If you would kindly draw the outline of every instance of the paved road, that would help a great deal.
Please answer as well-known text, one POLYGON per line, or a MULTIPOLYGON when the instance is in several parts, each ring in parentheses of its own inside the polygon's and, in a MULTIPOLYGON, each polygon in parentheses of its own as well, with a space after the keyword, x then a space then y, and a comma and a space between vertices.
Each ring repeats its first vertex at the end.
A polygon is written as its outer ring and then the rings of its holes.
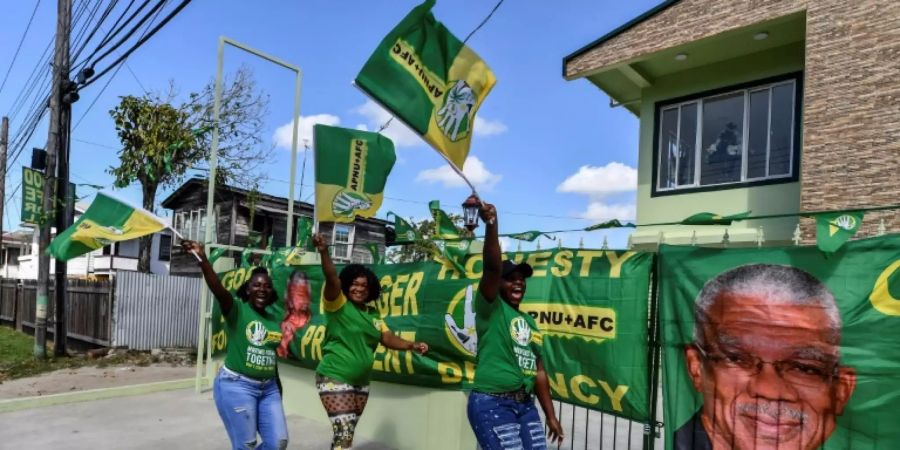
MULTIPOLYGON (((227 436, 218 416, 210 393, 198 395, 189 389, 47 407, 0 414, 0 448, 11 448, 85 450, 108 449, 134 450, 141 449, 225 449, 229 447, 227 436)), ((331 432, 329 426, 291 415, 287 420, 291 439, 288 449, 319 450, 329 448, 331 432)), ((391 450, 385 446, 361 440, 354 445, 354 450, 391 450)))

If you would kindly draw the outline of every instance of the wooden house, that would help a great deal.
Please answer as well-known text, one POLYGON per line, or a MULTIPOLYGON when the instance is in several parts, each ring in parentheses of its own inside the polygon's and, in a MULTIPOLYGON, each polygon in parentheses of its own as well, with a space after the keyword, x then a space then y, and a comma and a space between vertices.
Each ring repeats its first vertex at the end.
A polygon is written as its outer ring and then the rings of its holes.
MULTIPOLYGON (((215 189, 213 234, 216 243, 246 248, 250 240, 251 231, 259 234, 261 238, 256 246, 263 249, 271 242, 273 247, 283 247, 295 244, 295 236, 286 237, 288 214, 288 199, 260 192, 254 196, 249 190, 233 186, 219 185, 215 189), (251 224, 251 206, 254 206, 253 219, 251 224)), ((332 245, 332 257, 336 263, 371 263, 373 258, 369 250, 363 244, 375 242, 380 244, 379 251, 384 254, 385 227, 391 223, 377 218, 361 219, 345 224, 321 223, 318 230, 332 245)), ((171 210, 174 228, 186 238, 201 242, 205 241, 206 222, 209 216, 207 210, 208 179, 195 177, 188 180, 160 203, 162 207, 171 210)), ((193 256, 183 253, 174 241, 169 272, 174 275, 199 275, 199 269, 193 256)), ((296 231, 300 217, 313 217, 313 204, 295 201, 293 230, 296 231)))

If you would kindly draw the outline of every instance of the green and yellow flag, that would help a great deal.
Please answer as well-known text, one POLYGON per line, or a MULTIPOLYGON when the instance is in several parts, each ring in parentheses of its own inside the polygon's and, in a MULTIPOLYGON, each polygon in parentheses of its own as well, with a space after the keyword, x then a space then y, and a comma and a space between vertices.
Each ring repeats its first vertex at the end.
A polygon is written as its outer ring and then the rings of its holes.
POLYGON ((394 216, 395 221, 394 228, 397 241, 415 241, 421 239, 421 237, 417 229, 404 219, 395 213, 388 211, 387 216, 394 216))
POLYGON ((455 270, 461 274, 466 274, 465 264, 473 239, 458 239, 460 240, 447 241, 439 240, 435 242, 439 250, 440 254, 435 256, 435 261, 444 264, 449 263, 455 270))
POLYGON ((457 168, 462 169, 469 151, 477 111, 496 82, 494 75, 481 58, 435 19, 431 11, 435 1, 428 0, 412 10, 381 42, 356 77, 355 82, 363 91, 415 131, 457 168))
POLYGON ((393 141, 377 133, 322 125, 318 124, 314 128, 314 141, 316 164, 316 216, 319 221, 348 223, 353 221, 357 216, 373 217, 382 204, 384 186, 396 160, 393 141))
POLYGON ((550 239, 554 239, 554 238, 540 231, 533 230, 529 231, 511 234, 506 235, 507 237, 523 241, 533 242, 542 235, 546 236, 550 239))
POLYGON ((55 259, 66 261, 104 246, 112 242, 130 240, 160 231, 165 228, 163 222, 153 214, 143 209, 131 206, 102 192, 97 194, 96 198, 80 218, 70 227, 56 237, 50 244, 48 251, 55 259))
POLYGON ((858 230, 863 220, 864 212, 843 212, 823 214, 819 214, 815 216, 817 227, 817 237, 816 235, 817 247, 822 251, 828 253, 833 253, 842 247, 858 230))
POLYGON ((744 220, 750 216, 751 211, 746 211, 741 213, 725 216, 707 212, 697 213, 683 220, 680 224, 687 225, 729 225, 734 221, 744 220))
MULTIPOLYGON (((600 223, 589 226, 584 229, 584 231, 592 231, 600 229, 620 228, 627 227, 633 228, 636 226, 632 223, 626 222, 624 224, 617 219, 612 219, 605 222, 600 223)), ((700 213, 703 214, 710 214, 708 213, 700 213)))
POLYGON ((434 221, 435 226, 434 235, 434 239, 454 239, 458 238, 462 235, 459 230, 450 218, 444 211, 440 209, 440 205, 438 200, 429 201, 429 208, 431 211, 434 221))

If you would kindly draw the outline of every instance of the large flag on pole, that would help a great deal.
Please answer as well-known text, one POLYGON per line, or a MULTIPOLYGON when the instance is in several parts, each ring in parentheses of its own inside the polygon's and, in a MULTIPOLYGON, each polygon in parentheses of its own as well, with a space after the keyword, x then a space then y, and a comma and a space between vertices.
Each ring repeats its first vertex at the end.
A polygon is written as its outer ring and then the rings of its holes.
POLYGON ((66 261, 104 246, 114 241, 123 241, 137 238, 160 231, 165 228, 165 224, 153 214, 143 209, 132 206, 103 192, 99 192, 93 202, 80 218, 70 227, 56 237, 50 244, 48 251, 53 257, 59 260, 66 261))
POLYGON ((355 82, 362 90, 419 134, 454 166, 461 171, 469 151, 477 111, 496 82, 494 75, 481 58, 437 21, 430 11, 436 1, 428 0, 415 8, 384 38, 356 77, 355 82))
POLYGON ((314 126, 314 139, 316 174, 316 217, 318 221, 351 223, 356 216, 373 217, 382 204, 384 186, 396 159, 393 142, 389 139, 377 133, 322 125, 318 124, 314 126))

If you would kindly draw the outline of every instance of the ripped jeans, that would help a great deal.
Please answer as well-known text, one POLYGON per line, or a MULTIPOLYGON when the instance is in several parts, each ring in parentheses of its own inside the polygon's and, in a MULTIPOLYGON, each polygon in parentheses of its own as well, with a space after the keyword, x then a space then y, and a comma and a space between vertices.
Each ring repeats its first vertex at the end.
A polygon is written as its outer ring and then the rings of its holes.
POLYGON ((526 402, 518 402, 514 400, 492 396, 481 392, 473 391, 468 397, 467 413, 469 421, 480 447, 484 450, 517 450, 546 449, 546 440, 544 434, 544 428, 533 400, 526 402))
POLYGON ((287 425, 276 378, 262 381, 251 378, 222 367, 217 374, 214 385, 214 398, 217 409, 227 431, 233 450, 259 449, 264 450, 282 450, 287 447, 288 439, 287 425), (257 448, 257 432, 262 441, 257 448))

